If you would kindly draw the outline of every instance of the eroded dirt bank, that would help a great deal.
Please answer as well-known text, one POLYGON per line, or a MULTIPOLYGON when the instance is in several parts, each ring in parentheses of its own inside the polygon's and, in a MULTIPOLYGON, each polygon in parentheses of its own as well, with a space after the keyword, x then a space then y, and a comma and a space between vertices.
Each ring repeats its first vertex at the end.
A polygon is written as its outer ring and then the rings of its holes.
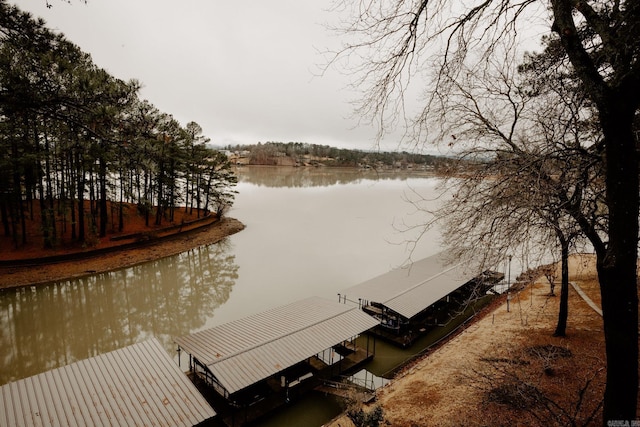
POLYGON ((178 254, 193 248, 217 242, 244 229, 244 224, 233 218, 225 217, 220 221, 202 228, 174 235, 166 239, 135 247, 96 255, 77 260, 40 265, 24 266, 8 266, 0 267, 0 288, 6 288, 40 284, 115 270, 161 258, 178 254))

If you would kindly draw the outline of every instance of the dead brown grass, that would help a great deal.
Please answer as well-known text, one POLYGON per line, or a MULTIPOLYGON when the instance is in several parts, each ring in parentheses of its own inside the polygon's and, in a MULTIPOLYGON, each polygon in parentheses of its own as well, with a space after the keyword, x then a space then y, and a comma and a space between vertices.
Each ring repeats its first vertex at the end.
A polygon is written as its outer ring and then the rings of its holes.
MULTIPOLYGON (((401 427, 432 426, 568 425, 573 422, 577 425, 601 423, 601 402, 605 381, 605 358, 602 319, 571 287, 569 295, 569 319, 566 338, 553 337, 558 312, 559 296, 549 297, 549 285, 543 277, 538 277, 534 282, 512 296, 508 312, 505 301, 443 346, 403 371, 389 384, 378 391, 376 404, 381 405, 384 411, 386 425, 401 427)), ((577 283, 593 300, 599 303, 599 293, 593 256, 583 255, 571 257, 571 280, 577 283)), ((332 427, 353 425, 343 416, 327 425, 332 427)))

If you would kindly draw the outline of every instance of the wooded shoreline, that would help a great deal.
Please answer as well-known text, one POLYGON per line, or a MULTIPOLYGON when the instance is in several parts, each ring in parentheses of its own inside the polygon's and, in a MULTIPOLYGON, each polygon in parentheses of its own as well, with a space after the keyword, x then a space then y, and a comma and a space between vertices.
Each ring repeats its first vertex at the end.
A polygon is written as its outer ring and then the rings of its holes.
POLYGON ((224 217, 220 220, 194 229, 178 232, 161 239, 140 242, 136 244, 125 243, 121 246, 110 247, 108 252, 99 252, 85 251, 81 260, 70 256, 68 260, 60 260, 54 263, 41 263, 37 265, 10 265, 0 266, 0 289, 37 285, 81 277, 116 270, 178 254, 201 246, 215 243, 244 229, 244 224, 234 218, 224 217))

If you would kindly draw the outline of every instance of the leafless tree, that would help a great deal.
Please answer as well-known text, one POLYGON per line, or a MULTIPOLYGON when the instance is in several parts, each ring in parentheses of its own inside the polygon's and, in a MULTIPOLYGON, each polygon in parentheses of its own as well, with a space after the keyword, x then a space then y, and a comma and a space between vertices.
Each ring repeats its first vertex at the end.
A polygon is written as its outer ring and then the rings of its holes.
MULTIPOLYGON (((350 65, 356 64, 354 84, 362 89, 363 97, 355 111, 378 122, 382 133, 399 123, 405 125, 417 145, 424 144, 438 120, 444 130, 452 123, 442 119, 443 109, 454 91, 469 89, 465 80, 468 69, 478 76, 490 64, 501 61, 512 48, 522 43, 521 34, 526 34, 526 27, 544 23, 547 32, 553 32, 559 41, 560 51, 588 99, 593 103, 602 139, 591 152, 603 159, 605 202, 608 218, 604 231, 599 229, 580 211, 568 206, 576 200, 567 199, 567 209, 595 250, 600 284, 608 365, 603 420, 630 420, 636 417, 638 386, 638 307, 637 276, 639 193, 637 143, 633 130, 633 123, 640 101, 640 3, 632 1, 549 0, 545 1, 475 0, 464 4, 444 0, 380 1, 363 0, 359 2, 340 2, 338 7, 351 8, 354 17, 343 28, 347 37, 344 48, 334 60, 347 59, 350 65), (416 96, 410 89, 416 82, 426 94, 424 106, 415 113, 409 110, 409 96, 416 96)), ((479 146, 492 141, 467 139, 465 143, 479 146)), ((564 150, 567 162, 575 158, 576 151, 564 150)), ((492 116, 484 116, 488 124, 495 123, 492 116)), ((508 108, 517 109, 521 105, 516 103, 508 108)), ((509 130, 496 125, 496 131, 509 130)))
POLYGON ((555 266, 551 265, 546 267, 545 267, 542 272, 550 286, 550 296, 555 296, 555 282, 557 278, 557 275, 555 266))
POLYGON ((454 83, 450 96, 442 101, 442 116, 450 115, 450 126, 445 129, 458 135, 456 139, 475 142, 461 147, 459 160, 453 164, 443 185, 451 195, 423 226, 429 227, 434 223, 444 223, 444 238, 458 258, 480 259, 484 265, 494 265, 514 253, 524 265, 539 264, 559 252, 562 266, 562 287, 559 317, 555 335, 565 336, 568 312, 568 260, 571 247, 585 239, 572 212, 578 212, 597 224, 605 217, 591 212, 598 203, 600 181, 593 179, 601 165, 598 157, 589 153, 595 137, 590 126, 584 125, 584 98, 573 99, 574 92, 546 90, 543 97, 541 88, 530 89, 533 85, 523 73, 512 75, 500 63, 490 76, 486 67, 479 78, 469 69, 466 74, 464 85, 454 83), (567 156, 566 147, 581 155, 567 156), (549 115, 556 118, 551 126, 548 122, 549 115))
MULTIPOLYGON (((469 373, 463 374, 468 383, 482 392, 485 403, 497 405, 528 414, 536 424, 548 426, 555 425, 576 426, 593 424, 602 407, 602 399, 592 398, 602 375, 602 368, 594 366, 581 374, 583 378, 572 387, 566 395, 559 396, 548 388, 560 371, 561 376, 567 363, 576 356, 568 348, 551 345, 534 345, 523 349, 507 351, 506 357, 484 357, 480 359, 484 363, 469 373)), ((500 419, 497 423, 504 424, 506 420, 500 419)))

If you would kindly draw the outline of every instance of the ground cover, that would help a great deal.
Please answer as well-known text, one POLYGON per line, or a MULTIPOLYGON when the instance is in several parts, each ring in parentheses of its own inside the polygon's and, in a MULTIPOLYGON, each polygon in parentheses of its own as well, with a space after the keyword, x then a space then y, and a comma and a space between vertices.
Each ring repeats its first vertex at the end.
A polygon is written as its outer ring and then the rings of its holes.
MULTIPOLYGON (((549 284, 541 275, 510 296, 508 312, 506 298, 448 342, 401 371, 391 383, 378 390, 375 402, 363 407, 364 412, 381 407, 385 419, 380 425, 403 427, 425 426, 574 425, 601 425, 601 401, 605 384, 606 372, 602 318, 571 287, 569 295, 569 319, 566 338, 553 337, 558 312, 559 296, 549 296, 549 284)), ((594 257, 589 255, 571 257, 571 280, 599 305, 599 294, 594 257)), ((330 423, 329 427, 345 427, 354 425, 345 414, 330 423)))

